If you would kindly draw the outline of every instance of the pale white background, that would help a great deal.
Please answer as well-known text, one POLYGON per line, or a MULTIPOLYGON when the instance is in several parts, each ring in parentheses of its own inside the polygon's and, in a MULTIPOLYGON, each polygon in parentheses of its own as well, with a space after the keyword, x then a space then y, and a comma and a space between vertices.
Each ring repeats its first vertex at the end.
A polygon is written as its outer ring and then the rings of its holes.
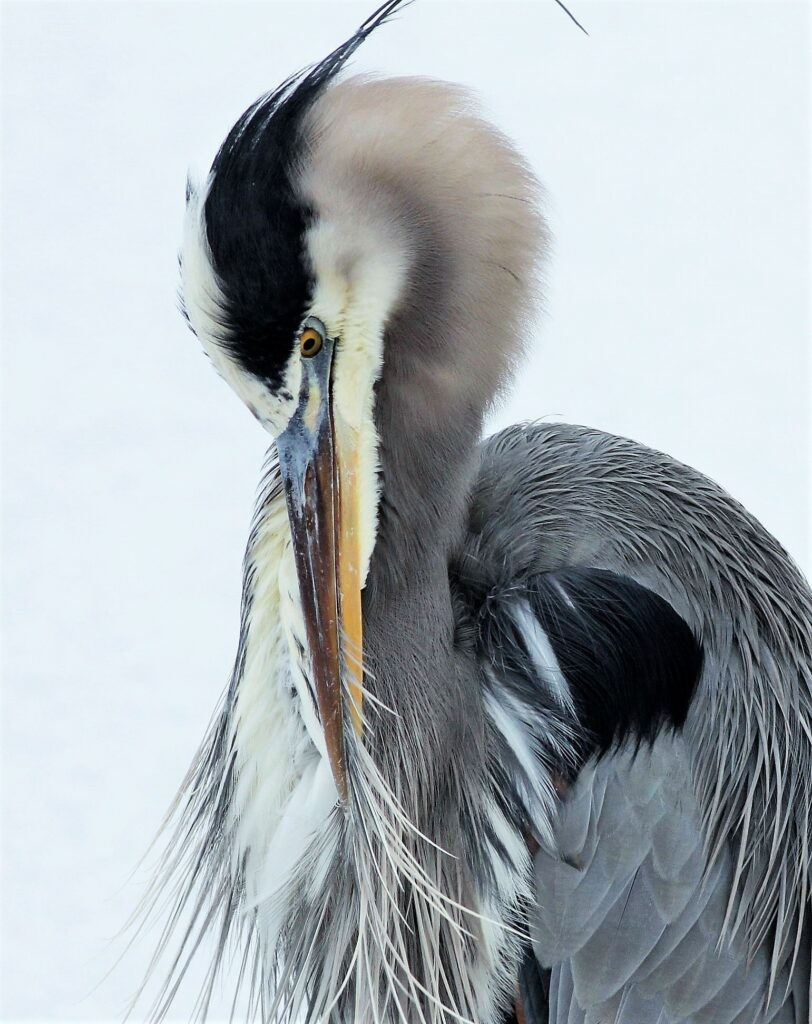
MULTIPOLYGON (((193 753, 228 674, 237 632, 241 554, 265 440, 256 424, 212 373, 175 311, 176 257, 188 164, 204 168, 231 122, 259 93, 338 44, 375 3, 279 3, 3 3, 3 584, 2 1018, 117 1019, 146 962, 147 946, 138 947, 95 989, 122 944, 110 941, 139 896, 142 874, 128 881, 193 753)), ((548 214, 557 240, 537 353, 494 423, 554 415, 630 435, 697 465, 742 499, 809 570, 810 504, 808 10, 802 2, 571 2, 592 33, 585 38, 550 1, 497 3, 419 1, 362 49, 355 68, 456 79, 477 88, 492 116, 526 152, 548 188, 548 214)), ((189 994, 177 1003, 177 1020, 189 1019, 189 994)))

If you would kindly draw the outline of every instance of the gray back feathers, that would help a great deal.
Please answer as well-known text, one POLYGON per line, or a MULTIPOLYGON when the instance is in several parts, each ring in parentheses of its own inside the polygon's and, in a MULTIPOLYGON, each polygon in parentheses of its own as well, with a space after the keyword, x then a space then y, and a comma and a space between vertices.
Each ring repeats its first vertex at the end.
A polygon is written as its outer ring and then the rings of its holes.
POLYGON ((808 950, 797 971, 809 976, 808 936, 810 913, 810 811, 812 807, 812 595, 807 584, 781 547, 746 510, 705 477, 670 458, 632 442, 584 428, 541 424, 506 431, 487 442, 472 504, 471 533, 465 555, 496 579, 520 579, 564 566, 601 567, 623 573, 664 597, 701 637, 706 661, 685 732, 691 776, 697 798, 709 872, 720 857, 731 856, 730 881, 719 941, 743 941, 750 956, 767 954, 770 989, 802 948, 808 950))

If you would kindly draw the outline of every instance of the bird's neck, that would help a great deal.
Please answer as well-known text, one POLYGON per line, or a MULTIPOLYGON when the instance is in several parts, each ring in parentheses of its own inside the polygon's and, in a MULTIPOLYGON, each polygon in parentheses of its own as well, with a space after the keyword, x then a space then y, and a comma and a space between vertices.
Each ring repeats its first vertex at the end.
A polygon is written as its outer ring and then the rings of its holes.
POLYGON ((430 407, 437 396, 426 395, 423 408, 413 386, 406 391, 384 377, 379 390, 376 415, 381 483, 378 531, 364 594, 364 647, 367 684, 381 703, 396 712, 385 724, 389 755, 395 746, 407 751, 415 735, 422 736, 436 748, 425 755, 439 775, 448 751, 461 749, 458 732, 478 721, 471 699, 461 692, 465 681, 455 643, 456 624, 449 579, 449 562, 466 524, 470 487, 481 426, 478 416, 459 414, 440 431, 435 429, 430 407), (467 704, 471 712, 467 722, 460 723, 459 709, 467 704))
POLYGON ((367 588, 371 594, 385 595, 390 599, 415 586, 430 585, 448 590, 448 565, 451 554, 459 542, 466 523, 471 482, 476 465, 483 416, 476 410, 447 409, 434 381, 418 382, 387 379, 385 375, 379 386, 375 414, 379 448, 380 492, 376 541, 371 558, 367 588), (444 415, 438 417, 438 405, 444 415))

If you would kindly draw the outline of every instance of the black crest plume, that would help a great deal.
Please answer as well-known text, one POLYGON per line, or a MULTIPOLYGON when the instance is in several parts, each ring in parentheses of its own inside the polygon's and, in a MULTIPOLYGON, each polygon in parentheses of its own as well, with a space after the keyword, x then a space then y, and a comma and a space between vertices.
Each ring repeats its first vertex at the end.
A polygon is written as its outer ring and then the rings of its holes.
POLYGON ((303 318, 312 295, 313 279, 304 257, 304 236, 311 213, 296 194, 293 178, 305 146, 301 131, 303 116, 368 36, 410 0, 387 0, 350 37, 323 60, 289 77, 278 88, 257 100, 235 123, 217 154, 211 169, 211 183, 204 207, 207 240, 221 292, 221 342, 247 371, 277 387, 292 346, 293 337, 303 318))

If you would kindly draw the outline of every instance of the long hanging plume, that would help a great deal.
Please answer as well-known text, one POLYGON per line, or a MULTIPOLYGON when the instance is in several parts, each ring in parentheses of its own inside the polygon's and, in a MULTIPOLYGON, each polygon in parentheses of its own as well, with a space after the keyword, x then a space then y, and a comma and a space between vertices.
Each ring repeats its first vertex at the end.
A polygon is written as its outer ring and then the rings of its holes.
MULTIPOLYGON (((233 826, 228 811, 235 783, 234 705, 245 664, 249 623, 256 579, 255 553, 269 527, 269 512, 282 498, 278 467, 272 451, 260 490, 246 555, 241 634, 234 674, 222 705, 163 825, 171 834, 155 876, 130 924, 139 932, 161 913, 169 913, 144 982, 132 1000, 130 1014, 165 955, 175 946, 169 969, 152 1001, 150 1021, 164 1021, 204 935, 210 931, 217 940, 192 1019, 205 1021, 219 969, 240 948, 232 1016, 241 990, 247 989, 249 1021, 331 1020, 331 1008, 349 992, 357 1020, 407 1022, 406 1005, 422 1024, 439 1024, 453 1020, 473 1024, 479 999, 468 973, 476 922, 496 926, 511 951, 511 963, 528 939, 522 917, 532 895, 529 889, 500 892, 484 913, 468 908, 460 861, 419 831, 404 812, 400 798, 361 745, 352 772, 352 801, 347 822, 335 807, 321 825, 316 843, 308 843, 300 862, 276 878, 276 890, 248 896, 244 865, 234 862, 231 844, 233 826), (329 954, 320 978, 311 959, 316 939, 329 954), (418 949, 431 975, 415 974, 409 953, 418 949), (268 948, 268 917, 278 922, 270 929, 283 953, 268 948), (409 891, 410 918, 407 922, 400 897, 409 891), (334 913, 337 906, 356 907, 358 916, 334 913), (321 888, 312 879, 330 877, 331 885, 321 888), (355 983, 355 977, 369 980, 368 988, 355 983)), ((543 832, 551 817, 553 791, 541 793, 529 810, 543 832)), ((502 971, 494 977, 494 992, 506 997, 513 980, 502 971)), ((480 834, 492 827, 476 807, 465 808, 480 834)), ((371 718, 391 712, 372 705, 371 718)))

